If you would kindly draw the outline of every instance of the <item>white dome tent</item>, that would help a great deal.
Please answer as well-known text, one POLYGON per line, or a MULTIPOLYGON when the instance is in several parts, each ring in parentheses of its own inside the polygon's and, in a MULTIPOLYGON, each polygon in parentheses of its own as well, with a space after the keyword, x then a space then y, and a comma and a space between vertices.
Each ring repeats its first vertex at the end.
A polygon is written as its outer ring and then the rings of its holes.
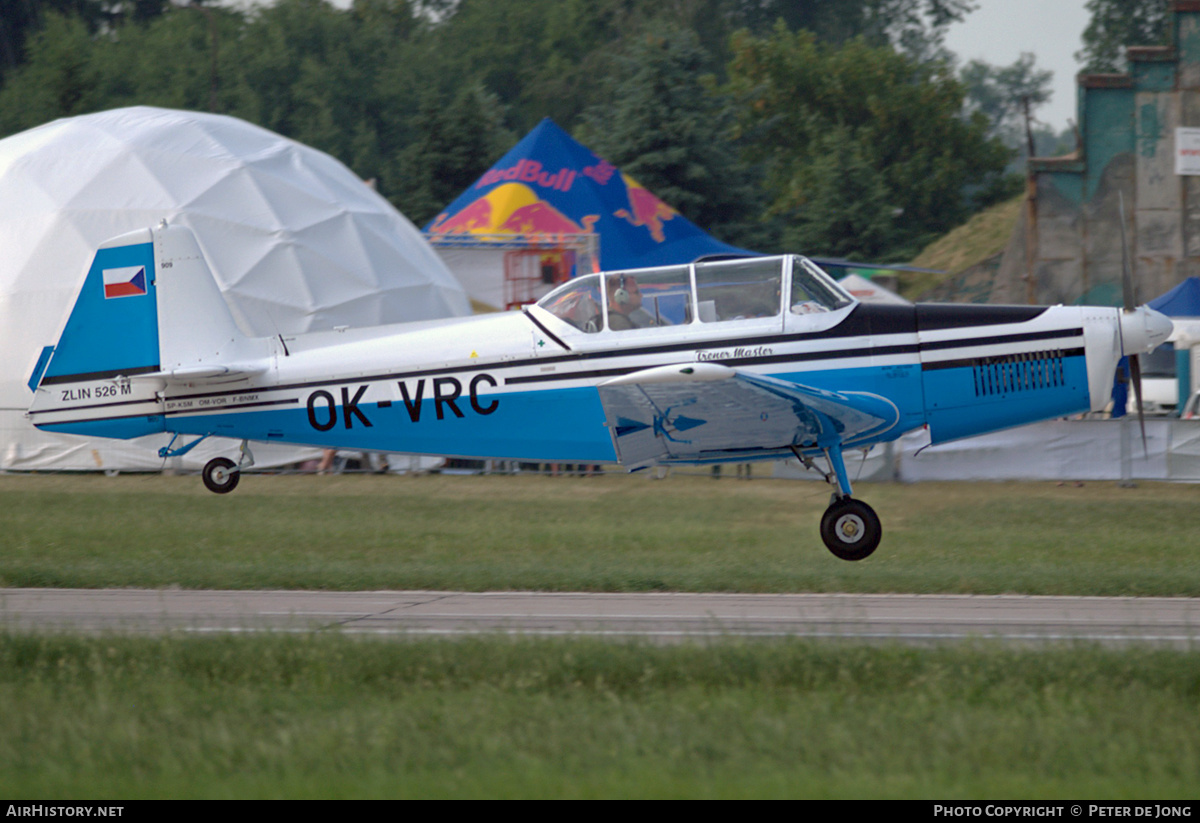
MULTIPOLYGON (((156 469, 164 463, 156 451, 169 437, 157 436, 132 441, 92 440, 36 431, 23 417, 32 395, 27 383, 42 347, 53 343, 98 244, 122 233, 168 221, 189 227, 195 234, 236 319, 246 333, 261 336, 470 314, 467 295, 413 225, 333 157, 232 117, 200 113, 135 107, 58 120, 0 141, 0 391, 0 469, 156 469)), ((231 453, 234 444, 207 441, 187 456, 185 466, 198 466, 215 453, 231 453)), ((292 459, 296 450, 264 446, 254 451, 259 463, 292 459)))

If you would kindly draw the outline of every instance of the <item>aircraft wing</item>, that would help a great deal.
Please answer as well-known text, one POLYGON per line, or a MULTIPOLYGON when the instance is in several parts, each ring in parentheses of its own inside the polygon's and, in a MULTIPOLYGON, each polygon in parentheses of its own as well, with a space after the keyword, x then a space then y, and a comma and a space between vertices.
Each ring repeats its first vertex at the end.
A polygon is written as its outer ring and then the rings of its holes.
POLYGON ((899 411, 887 398, 864 392, 834 392, 742 371, 715 363, 693 363, 644 369, 600 383, 598 389, 619 461, 632 469, 664 462, 696 462, 744 457, 748 453, 828 446, 836 443, 849 444, 886 431, 899 421, 899 411))

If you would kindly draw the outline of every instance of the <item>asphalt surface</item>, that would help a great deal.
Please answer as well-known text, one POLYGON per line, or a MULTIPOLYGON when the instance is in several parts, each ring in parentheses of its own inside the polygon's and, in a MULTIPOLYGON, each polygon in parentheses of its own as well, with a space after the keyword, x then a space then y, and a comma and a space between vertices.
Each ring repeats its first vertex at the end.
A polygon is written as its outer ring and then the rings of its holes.
POLYGON ((0 589, 0 630, 104 633, 315 631, 419 637, 468 634, 575 635, 646 638, 655 641, 778 636, 933 643, 989 638, 1018 643, 1073 642, 1138 643, 1187 648, 1200 648, 1200 598, 1119 598, 955 595, 580 593, 382 591, 370 592, 21 589, 0 589))

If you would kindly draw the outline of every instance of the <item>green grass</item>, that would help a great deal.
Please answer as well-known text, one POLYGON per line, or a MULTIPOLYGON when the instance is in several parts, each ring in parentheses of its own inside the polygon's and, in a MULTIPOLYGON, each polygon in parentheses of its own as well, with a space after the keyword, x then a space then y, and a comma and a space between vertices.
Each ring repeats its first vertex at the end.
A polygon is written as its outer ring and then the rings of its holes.
MULTIPOLYGON (((628 797, 1187 798, 1200 783, 1200 658, 1193 652, 1065 646, 1023 650, 984 644, 922 649, 827 642, 728 640, 668 647, 595 640, 375 640, 334 635, 79 637, 0 633, 0 795, 55 798, 218 797, 628 797)), ((816 524, 829 496, 822 484, 687 477, 319 477, 247 476, 232 496, 211 496, 194 477, 0 476, 0 586, 168 586, 238 588, 1001 592, 1200 595, 1200 561, 1194 548, 1200 487, 1156 483, 1123 490, 1111 484, 862 484, 858 490, 884 517, 885 543, 869 560, 851 565, 832 558, 820 544, 816 524)))
POLYGON ((822 483, 674 476, 657 482, 644 475, 586 478, 522 476, 246 476, 234 494, 219 497, 204 491, 197 477, 11 475, 0 477, 0 586, 369 589, 796 592, 801 591, 999 593, 1200 596, 1200 555, 1193 540, 1200 522, 1200 486, 1146 483, 1129 490, 1111 484, 993 483, 859 484, 856 492, 877 509, 884 523, 883 544, 873 557, 856 564, 833 559, 820 542, 817 526, 829 494, 822 483))
POLYGON ((664 647, 599 641, 485 640, 388 642, 331 636, 106 638, 0 636, 0 796, 53 798, 210 797, 736 797, 1191 798, 1200 782, 1200 656, 1144 649, 1118 652, 1089 648, 1025 651, 982 646, 927 650, 781 641, 664 647))
POLYGON ((1027 197, 1023 194, 975 215, 965 224, 949 232, 925 248, 910 264, 915 267, 945 272, 941 275, 925 272, 899 272, 901 294, 908 299, 916 300, 946 280, 1004 251, 1025 205, 1027 197))

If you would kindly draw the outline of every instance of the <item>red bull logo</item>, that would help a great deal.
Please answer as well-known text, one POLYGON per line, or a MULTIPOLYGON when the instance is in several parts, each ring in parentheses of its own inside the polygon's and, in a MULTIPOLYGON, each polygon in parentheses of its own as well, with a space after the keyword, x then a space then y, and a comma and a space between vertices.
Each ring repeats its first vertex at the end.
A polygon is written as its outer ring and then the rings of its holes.
POLYGON ((533 183, 541 187, 565 192, 570 190, 576 176, 576 171, 564 168, 553 174, 544 171, 541 163, 535 160, 523 159, 512 166, 505 168, 494 168, 485 173, 475 185, 475 188, 480 188, 502 181, 516 181, 526 183, 533 183))
POLYGON ((574 234, 591 232, 600 215, 587 215, 582 218, 581 225, 562 213, 549 203, 539 198, 531 188, 519 183, 509 183, 498 187, 451 216, 441 214, 430 228, 431 232, 440 234, 457 233, 489 234, 494 233, 537 234, 574 234))
POLYGON ((608 162, 598 158, 597 164, 585 167, 582 173, 594 180, 601 185, 606 185, 616 170, 616 168, 608 162))
POLYGON ((630 210, 620 209, 614 212, 615 216, 626 220, 634 226, 647 228, 655 241, 661 243, 666 239, 662 224, 678 215, 677 211, 662 201, 627 175, 621 174, 626 186, 630 210))
POLYGON ((480 198, 465 207, 451 218, 445 213, 439 214, 429 230, 434 233, 454 233, 483 232, 490 231, 492 206, 486 198, 480 198))

